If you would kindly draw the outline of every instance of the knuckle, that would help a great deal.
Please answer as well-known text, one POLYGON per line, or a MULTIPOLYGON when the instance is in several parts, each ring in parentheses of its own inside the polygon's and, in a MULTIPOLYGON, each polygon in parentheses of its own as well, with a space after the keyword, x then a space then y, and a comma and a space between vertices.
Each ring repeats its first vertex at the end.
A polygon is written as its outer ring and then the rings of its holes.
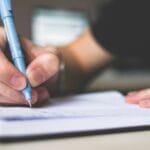
POLYGON ((55 60, 55 56, 50 53, 51 52, 45 52, 47 53, 43 54, 43 58, 44 57, 46 61, 50 62, 55 60))
POLYGON ((57 54, 55 53, 49 52, 47 52, 44 54, 46 59, 49 61, 57 63, 59 63, 59 58, 57 54))
POLYGON ((50 52, 46 54, 45 53, 43 57, 45 58, 42 60, 45 60, 46 64, 47 65, 49 66, 50 63, 52 68, 55 72, 55 69, 57 71, 59 67, 59 63, 60 65, 59 60, 57 56, 52 54, 50 52))

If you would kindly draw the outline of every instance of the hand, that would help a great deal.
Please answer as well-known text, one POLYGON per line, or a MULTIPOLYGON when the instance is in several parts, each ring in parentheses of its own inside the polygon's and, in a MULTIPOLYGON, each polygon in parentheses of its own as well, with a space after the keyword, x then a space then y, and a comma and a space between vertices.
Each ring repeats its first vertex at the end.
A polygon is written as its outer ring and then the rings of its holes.
MULTIPOLYGON (((49 94, 47 89, 43 86, 40 86, 46 81, 51 79, 56 75, 59 68, 59 64, 60 62, 58 57, 57 56, 57 52, 54 48, 50 47, 38 47, 28 40, 24 38, 21 38, 21 43, 28 62, 29 64, 27 67, 27 78, 33 88, 32 98, 32 104, 35 104, 44 102, 49 98, 49 94)), ((25 88, 27 83, 27 81, 25 77, 18 71, 9 59, 5 55, 3 51, 5 49, 6 45, 6 36, 5 32, 3 28, 0 28, 0 104, 3 105, 25 105, 27 104, 23 95, 20 91, 25 88)))
POLYGON ((150 89, 146 89, 144 90, 131 92, 127 94, 129 95, 126 96, 126 102, 132 104, 137 104, 141 107, 148 108, 150 108, 150 89))

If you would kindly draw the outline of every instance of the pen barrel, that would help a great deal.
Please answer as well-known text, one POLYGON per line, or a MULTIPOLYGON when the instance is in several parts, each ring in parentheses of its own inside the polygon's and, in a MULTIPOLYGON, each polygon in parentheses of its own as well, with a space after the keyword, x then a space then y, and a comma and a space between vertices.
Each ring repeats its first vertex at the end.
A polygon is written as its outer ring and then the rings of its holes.
MULTIPOLYGON (((25 76, 26 76, 26 68, 25 64, 24 57, 20 43, 19 37, 18 37, 14 21, 12 11, 11 4, 11 0, 0 0, 0 15, 3 21, 3 22, 7 37, 10 49, 10 52, 14 63, 17 69, 25 76)), ((28 82, 26 87, 22 90, 22 92, 29 103, 31 106, 31 102, 28 101, 31 101, 32 99, 32 93, 31 95, 32 90, 30 85, 29 82, 28 82)))
MULTIPOLYGON (((24 74, 25 76, 26 74, 26 69, 24 61, 22 57, 18 57, 13 60, 15 65, 16 67, 17 65, 18 70, 24 74)), ((23 95, 25 96, 26 100, 32 100, 32 98, 31 91, 32 91, 31 87, 29 83, 28 82, 26 88, 22 90, 23 95)))
POLYGON ((9 17, 5 17, 3 20, 4 25, 8 41, 10 49, 10 52, 15 65, 19 71, 23 73, 25 76, 26 74, 26 70, 24 58, 21 47, 19 38, 18 37, 15 26, 14 21, 12 16, 7 16, 9 17))
MULTIPOLYGON (((13 16, 9 15, 11 16, 5 16, 7 17, 3 18, 3 21, 7 37, 10 49, 10 52, 12 56, 13 61, 17 69, 25 76, 26 76, 26 68, 25 64, 24 57, 20 43, 20 41, 16 31, 15 24, 13 18, 13 16)), ((27 101, 28 100, 32 100, 32 98, 31 91, 32 91, 31 87, 29 83, 28 82, 26 88, 22 90, 22 92, 24 95, 27 101)))

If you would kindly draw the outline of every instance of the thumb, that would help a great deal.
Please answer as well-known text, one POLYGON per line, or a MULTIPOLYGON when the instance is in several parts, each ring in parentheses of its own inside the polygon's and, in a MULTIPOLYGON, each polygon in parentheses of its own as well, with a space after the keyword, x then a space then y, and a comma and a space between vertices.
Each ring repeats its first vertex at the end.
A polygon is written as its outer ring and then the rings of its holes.
POLYGON ((44 53, 34 59, 28 67, 27 70, 27 76, 30 82, 33 87, 36 87, 40 85, 49 79, 55 76, 59 69, 59 60, 57 56, 52 54, 53 53, 48 52, 44 52, 44 53))

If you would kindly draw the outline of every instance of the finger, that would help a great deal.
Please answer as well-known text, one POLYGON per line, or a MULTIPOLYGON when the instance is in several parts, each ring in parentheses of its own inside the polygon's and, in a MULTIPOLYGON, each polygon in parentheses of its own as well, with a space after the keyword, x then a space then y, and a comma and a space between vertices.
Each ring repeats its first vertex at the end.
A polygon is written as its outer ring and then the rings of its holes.
MULTIPOLYGON (((33 106, 36 102, 37 104, 38 98, 38 94, 36 90, 34 89, 32 89, 32 99, 31 103, 33 106)), ((28 105, 28 102, 25 103, 28 105)))
MULTIPOLYGON (((11 98, 3 94, 4 95, 0 94, 0 105, 9 105, 9 106, 13 105, 24 106, 22 105, 27 106, 28 106, 28 102, 26 101, 24 97, 19 96, 19 94, 18 92, 15 98, 13 97, 11 97, 11 98)), ((34 105, 37 101, 37 93, 38 92, 34 91, 32 93, 32 105, 34 105)))
POLYGON ((49 93, 47 89, 48 88, 42 87, 38 87, 37 89, 36 87, 36 91, 38 94, 38 100, 41 101, 45 99, 49 99, 50 97, 49 93))
POLYGON ((36 106, 40 106, 47 103, 50 98, 49 92, 48 92, 47 88, 42 87, 38 87, 37 89, 36 87, 36 91, 38 94, 38 101, 33 105, 36 106))
POLYGON ((4 28, 0 27, 0 48, 4 49, 3 48, 5 47, 6 43, 7 40, 6 35, 4 28))
POLYGON ((17 103, 21 101, 19 100, 23 101, 24 100, 25 102, 25 96, 24 98, 23 94, 20 94, 22 93, 9 87, 5 84, 1 82, 0 83, 0 95, 3 95, 1 96, 8 98, 6 99, 10 99, 10 101, 14 101, 12 102, 17 103))
POLYGON ((62 59, 62 55, 61 54, 58 50, 51 46, 43 47, 38 46, 36 45, 31 41, 23 37, 21 39, 22 46, 25 52, 25 53, 27 56, 30 62, 36 58, 38 56, 46 52, 49 52, 54 55, 60 58, 61 59, 62 59))
POLYGON ((29 40, 23 37, 21 37, 21 44, 26 56, 27 59, 30 63, 35 57, 39 54, 37 54, 39 50, 38 51, 38 47, 37 49, 36 46, 29 40), (35 50, 36 48, 36 52, 35 50))
POLYGON ((145 99, 147 100, 143 100, 139 102, 139 106, 143 108, 150 108, 150 99, 145 99))
POLYGON ((26 105, 27 105, 26 101, 23 99, 21 99, 17 101, 17 100, 12 98, 12 99, 6 97, 0 94, 0 105, 8 105, 6 106, 19 105, 17 106, 21 105, 19 106, 26 105))
POLYGON ((23 101, 21 103, 20 101, 18 102, 11 100, 2 95, 0 95, 0 105, 2 106, 6 106, 19 105, 25 105, 23 101))
POLYGON ((132 91, 134 92, 130 92, 126 95, 128 96, 131 96, 137 94, 138 91, 132 91))
POLYGON ((57 57, 49 52, 45 52, 45 53, 36 58, 28 67, 27 70, 27 76, 30 82, 33 87, 36 87, 40 85, 49 79, 56 75, 59 69, 59 61, 57 57))
POLYGON ((21 39, 23 48, 25 51, 30 62, 33 61, 28 67, 27 71, 27 75, 29 79, 29 80, 33 87, 36 87, 43 83, 50 78, 54 76, 58 72, 59 66, 60 61, 59 61, 58 57, 61 56, 57 50, 52 47, 48 46, 49 47, 38 47, 35 45, 29 40, 25 38, 23 38, 21 39), (51 66, 51 67, 48 66, 52 65, 51 66))
POLYGON ((138 104, 141 99, 138 99, 140 98, 136 96, 138 95, 134 95, 130 96, 132 95, 128 95, 125 97, 125 101, 130 104, 138 104))
POLYGON ((25 88, 26 86, 26 81, 25 77, 21 74, 22 73, 18 71, 6 57, 0 49, 0 82, 4 83, 10 87, 15 89, 17 90, 21 90, 25 88))
POLYGON ((133 94, 129 95, 126 96, 126 102, 134 104, 138 104, 141 100, 148 99, 150 98, 150 89, 145 89, 147 90, 142 90, 133 94))

